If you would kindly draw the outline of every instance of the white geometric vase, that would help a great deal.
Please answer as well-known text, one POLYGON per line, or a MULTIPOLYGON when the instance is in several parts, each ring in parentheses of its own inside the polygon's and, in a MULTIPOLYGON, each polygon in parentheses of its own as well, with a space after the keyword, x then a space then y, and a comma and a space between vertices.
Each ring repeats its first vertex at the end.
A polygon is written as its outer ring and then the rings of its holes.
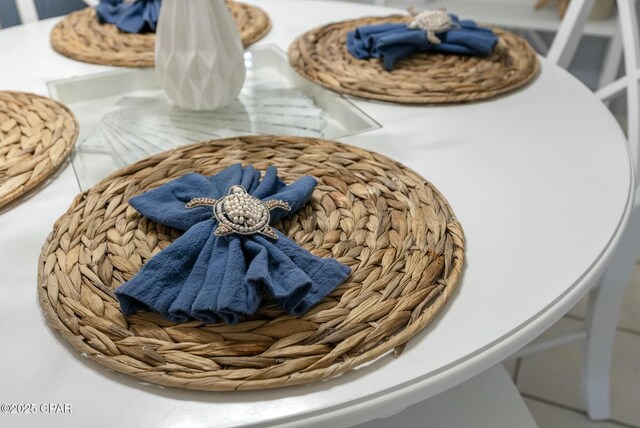
POLYGON ((211 110, 228 105, 238 96, 244 82, 246 71, 244 61, 243 46, 233 18, 224 0, 163 0, 156 32, 155 53, 155 66, 161 85, 171 100, 178 106, 194 110, 211 110))

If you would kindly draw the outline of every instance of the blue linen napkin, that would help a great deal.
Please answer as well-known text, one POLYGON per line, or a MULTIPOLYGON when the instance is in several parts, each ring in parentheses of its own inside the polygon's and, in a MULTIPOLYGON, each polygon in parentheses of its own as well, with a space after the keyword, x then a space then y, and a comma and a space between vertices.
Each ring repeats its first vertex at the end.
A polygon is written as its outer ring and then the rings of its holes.
POLYGON ((441 41, 441 44, 433 44, 428 41, 426 32, 418 28, 412 30, 404 23, 395 24, 391 23, 359 27, 353 32, 347 33, 347 47, 350 53, 358 59, 377 58, 382 58, 385 70, 392 71, 396 62, 401 59, 407 58, 415 54, 429 51, 462 55, 483 56, 490 55, 499 38, 490 29, 479 27, 473 20, 460 20, 456 15, 450 14, 454 27, 446 32, 436 34, 441 41))
POLYGON ((133 2, 126 2, 122 0, 100 0, 100 2, 96 7, 97 16, 99 21, 103 23, 115 24, 121 31, 129 33, 134 33, 155 32, 159 16, 161 4, 162 0, 137 0, 133 2))
POLYGON ((153 221, 187 232, 146 262, 138 274, 115 291, 124 314, 129 315, 143 309, 157 312, 173 322, 184 322, 194 319, 209 322, 237 323, 243 316, 253 314, 259 306, 263 293, 271 296, 286 311, 298 317, 323 299, 350 275, 350 268, 332 259, 317 257, 300 247, 277 230, 277 240, 258 234, 215 236, 218 221, 212 217, 212 207, 185 208, 191 199, 204 197, 218 199, 227 195, 231 186, 240 184, 251 195, 265 202, 271 199, 283 200, 289 204, 291 211, 276 208, 270 212, 272 222, 282 219, 299 209, 309 200, 316 184, 313 177, 303 177, 288 186, 278 178, 276 167, 268 167, 263 178, 252 166, 243 167, 236 164, 211 177, 194 174, 188 174, 150 191, 134 197, 128 203, 141 213, 153 221))

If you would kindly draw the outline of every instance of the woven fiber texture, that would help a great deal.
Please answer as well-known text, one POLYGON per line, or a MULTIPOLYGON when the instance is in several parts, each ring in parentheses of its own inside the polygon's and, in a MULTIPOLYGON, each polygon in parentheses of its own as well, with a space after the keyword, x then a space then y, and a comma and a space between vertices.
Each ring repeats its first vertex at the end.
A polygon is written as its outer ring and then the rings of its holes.
POLYGON ((48 323, 76 349, 106 367, 158 384, 201 390, 265 389, 307 383, 339 374, 395 350, 398 355, 406 342, 432 320, 455 291, 463 265, 464 239, 461 227, 443 196, 419 175, 386 157, 365 150, 329 141, 295 137, 256 136, 214 141, 184 147, 153 156, 118 171, 88 191, 78 195, 67 212, 56 223, 43 248, 39 263, 39 299, 48 323), (319 180, 310 202, 290 218, 274 225, 298 244, 320 257, 334 257, 352 268, 352 275, 322 302, 298 319, 284 314, 277 305, 265 301, 253 317, 234 325, 207 325, 197 321, 175 325, 157 315, 143 312, 124 318, 114 295, 114 289, 133 276, 149 258, 173 241, 179 234, 144 218, 126 203, 129 198, 190 172, 212 175, 239 161, 262 170, 274 164, 286 183, 308 174, 319 180))
POLYGON ((63 105, 50 99, 27 93, 0 91, 0 207, 4 206, 41 183, 60 166, 73 149, 78 133, 78 125, 72 113, 63 105))
MULTIPOLYGON (((55 50, 65 56, 84 62, 116 66, 135 67, 148 67, 154 65, 154 52, 155 34, 151 33, 143 34, 130 34, 119 31, 115 25, 98 23, 94 8, 87 8, 68 15, 54 27, 51 33, 51 44, 55 50)), ((239 31, 243 43, 245 47, 259 40, 269 32, 271 25, 268 15, 262 10, 252 5, 231 1, 227 1, 239 31)))
POLYGON ((491 28, 500 38, 492 56, 477 57, 431 53, 419 54, 407 59, 399 61, 392 72, 385 71, 379 59, 358 60, 348 52, 346 45, 347 33, 361 26, 385 23, 410 22, 411 16, 394 15, 386 17, 370 17, 335 23, 314 29, 298 37, 289 48, 289 61, 297 72, 308 79, 334 91, 364 98, 398 103, 419 104, 464 102, 484 99, 496 96, 523 86, 537 75, 539 68, 536 53, 526 41, 501 29, 491 28))

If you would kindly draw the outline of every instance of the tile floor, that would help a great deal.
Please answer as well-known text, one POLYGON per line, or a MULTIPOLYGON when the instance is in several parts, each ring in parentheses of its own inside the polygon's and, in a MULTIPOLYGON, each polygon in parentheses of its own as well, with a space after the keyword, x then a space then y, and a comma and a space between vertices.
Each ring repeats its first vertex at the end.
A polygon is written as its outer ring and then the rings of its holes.
MULTIPOLYGON (((533 416, 541 428, 640 428, 640 310, 640 264, 639 264, 626 294, 620 319, 615 343, 611 390, 612 404, 612 417, 611 421, 596 423, 591 421, 586 417, 582 403, 580 386, 581 354, 581 342, 569 344, 505 363, 533 416)), ((586 301, 582 301, 544 335, 549 336, 574 328, 582 322, 585 313, 586 301)))

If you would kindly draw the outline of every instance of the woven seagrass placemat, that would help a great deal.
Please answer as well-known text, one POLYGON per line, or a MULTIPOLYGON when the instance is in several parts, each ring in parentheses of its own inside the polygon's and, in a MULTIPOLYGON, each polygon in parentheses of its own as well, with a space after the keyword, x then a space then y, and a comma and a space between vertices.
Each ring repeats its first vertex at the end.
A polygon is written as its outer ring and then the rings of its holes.
POLYGON ((53 100, 28 93, 0 91, 0 208, 32 189, 43 181, 59 167, 71 152, 78 134, 78 125, 72 113, 64 106, 53 100))
MULTIPOLYGON (((55 50, 65 56, 84 62, 117 66, 134 67, 146 67, 154 65, 154 54, 155 34, 151 33, 143 34, 132 34, 119 31, 115 25, 107 24, 102 24, 97 21, 95 9, 87 8, 68 15, 54 27, 51 33, 51 44, 55 50)), ((271 25, 268 15, 261 9, 252 5, 226 0, 229 6, 239 31, 243 43, 245 47, 261 39, 269 32, 271 25)))
POLYGON ((387 72, 383 67, 380 59, 357 59, 348 52, 346 45, 347 33, 361 26, 392 22, 402 22, 411 20, 408 16, 395 15, 384 17, 369 17, 335 23, 314 29, 298 37, 289 48, 288 54, 290 63, 297 72, 308 79, 334 91, 364 98, 398 103, 419 104, 464 102, 484 99, 496 96, 523 86, 537 75, 539 67, 536 53, 526 41, 504 30, 492 28, 499 37, 499 41, 492 55, 485 57, 477 57, 432 53, 418 54, 398 62, 393 71, 387 72))
POLYGON ((295 137, 256 136, 214 141, 187 146, 156 155, 122 169, 76 198, 67 212, 57 221, 44 246, 39 261, 39 299, 48 323, 80 352, 110 369, 163 385, 202 390, 264 389, 305 383, 334 376, 395 350, 398 354, 406 342, 430 322, 455 291, 463 265, 464 241, 462 229, 445 199, 432 185, 414 172, 382 155, 329 141, 295 137), (284 315, 276 305, 264 304, 252 318, 235 325, 207 325, 197 321, 176 325, 152 313, 143 312, 124 318, 112 291, 135 274, 150 257, 171 243, 179 233, 145 219, 126 203, 133 196, 190 172, 212 175, 235 163, 253 164, 259 171, 275 164, 286 183, 305 175, 315 176, 319 183, 310 202, 292 217, 275 226, 316 256, 333 257, 353 268, 350 278, 300 319, 284 315))

